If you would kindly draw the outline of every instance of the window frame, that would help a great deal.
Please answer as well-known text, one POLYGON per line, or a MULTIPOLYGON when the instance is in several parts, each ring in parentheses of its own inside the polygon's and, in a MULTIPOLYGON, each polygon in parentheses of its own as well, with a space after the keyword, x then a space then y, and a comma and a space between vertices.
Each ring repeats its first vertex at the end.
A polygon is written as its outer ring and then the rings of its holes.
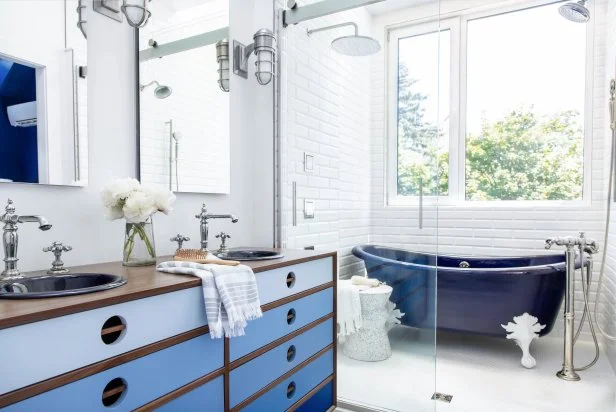
POLYGON ((468 24, 470 21, 562 2, 562 0, 535 0, 497 6, 480 7, 442 15, 440 19, 423 19, 401 23, 385 27, 387 43, 385 53, 385 92, 386 103, 385 134, 386 154, 384 180, 386 206, 418 206, 421 202, 425 205, 445 205, 467 207, 552 207, 557 206, 580 207, 590 207, 592 194, 593 110, 595 19, 591 19, 586 25, 585 89, 584 118, 582 199, 572 200, 498 200, 480 201, 466 200, 466 161, 467 67, 468 24), (397 192, 398 170, 398 131, 398 70, 399 40, 404 38, 443 31, 450 30, 450 87, 449 122, 449 176, 448 195, 432 196, 425 196, 420 200, 420 196, 399 196, 397 192))

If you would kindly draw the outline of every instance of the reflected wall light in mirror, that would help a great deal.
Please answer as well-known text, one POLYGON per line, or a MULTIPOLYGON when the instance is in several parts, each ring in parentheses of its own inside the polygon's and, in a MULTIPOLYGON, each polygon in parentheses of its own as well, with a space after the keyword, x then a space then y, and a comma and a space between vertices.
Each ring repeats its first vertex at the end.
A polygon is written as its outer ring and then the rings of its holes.
POLYGON ((244 78, 248 78, 248 63, 250 56, 254 53, 256 56, 255 71, 255 75, 259 84, 266 85, 270 83, 274 75, 274 65, 276 49, 276 38, 272 31, 268 29, 260 29, 255 34, 253 38, 253 43, 247 46, 235 40, 234 41, 234 73, 239 76, 244 78))
POLYGON ((218 71, 219 75, 218 84, 221 90, 225 92, 229 92, 229 44, 228 39, 223 39, 216 43, 216 51, 217 61, 219 66, 218 71))
POLYGON ((78 17, 77 26, 80 30, 83 35, 83 37, 87 39, 87 11, 86 0, 79 0, 76 10, 78 17))

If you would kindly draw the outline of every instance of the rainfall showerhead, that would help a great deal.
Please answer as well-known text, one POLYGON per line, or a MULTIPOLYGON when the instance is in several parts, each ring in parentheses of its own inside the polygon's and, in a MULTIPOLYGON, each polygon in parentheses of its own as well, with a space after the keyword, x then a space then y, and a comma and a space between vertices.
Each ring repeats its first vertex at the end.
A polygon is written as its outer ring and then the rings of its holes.
POLYGON ((367 56, 378 53, 380 51, 381 47, 378 41, 373 38, 366 36, 362 36, 358 34, 358 27, 356 23, 352 22, 348 22, 312 30, 308 30, 306 34, 310 35, 316 32, 335 29, 346 26, 353 26, 355 30, 355 35, 344 36, 334 39, 331 44, 332 48, 337 52, 349 56, 367 56))
POLYGON ((581 0, 577 2, 569 2, 559 7, 559 13, 565 18, 570 21, 578 23, 585 23, 589 21, 590 17, 590 12, 586 6, 586 0, 581 0))
POLYGON ((142 91, 146 88, 154 84, 157 86, 154 90, 154 94, 156 98, 161 99, 167 98, 168 97, 172 94, 172 90, 171 87, 164 85, 159 84, 156 80, 153 81, 145 85, 141 85, 140 87, 140 91, 142 91))

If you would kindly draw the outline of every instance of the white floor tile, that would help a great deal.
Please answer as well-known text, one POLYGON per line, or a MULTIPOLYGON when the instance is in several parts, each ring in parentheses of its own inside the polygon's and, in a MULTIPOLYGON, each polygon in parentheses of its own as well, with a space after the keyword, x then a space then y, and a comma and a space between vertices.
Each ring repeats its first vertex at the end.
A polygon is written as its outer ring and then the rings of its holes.
MULTIPOLYGON (((399 325, 391 331, 392 357, 382 362, 363 362, 349 359, 340 351, 338 357, 338 396, 347 401, 387 411, 456 411, 489 412, 577 411, 592 412, 615 411, 615 396, 616 376, 603 352, 598 363, 591 370, 580 372, 581 382, 565 382, 554 376, 562 363, 562 340, 558 338, 542 338, 534 342, 531 351, 538 363, 536 369, 528 370, 520 365, 521 351, 510 340, 439 332, 437 349, 432 331, 421 331, 399 325), (431 396, 436 391, 453 395, 451 404, 431 401, 431 396)), ((594 345, 584 342, 576 346, 575 358, 577 367, 589 362, 594 357, 594 345)))

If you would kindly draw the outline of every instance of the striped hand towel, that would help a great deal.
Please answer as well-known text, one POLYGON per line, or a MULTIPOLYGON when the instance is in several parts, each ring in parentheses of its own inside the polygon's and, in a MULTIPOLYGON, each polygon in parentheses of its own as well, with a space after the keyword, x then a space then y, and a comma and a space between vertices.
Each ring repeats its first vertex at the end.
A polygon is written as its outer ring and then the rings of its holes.
POLYGON ((261 306, 254 273, 250 267, 244 265, 230 266, 179 261, 161 262, 157 268, 161 272, 192 275, 201 278, 205 307, 211 338, 215 338, 243 336, 248 321, 262 317, 261 306))

